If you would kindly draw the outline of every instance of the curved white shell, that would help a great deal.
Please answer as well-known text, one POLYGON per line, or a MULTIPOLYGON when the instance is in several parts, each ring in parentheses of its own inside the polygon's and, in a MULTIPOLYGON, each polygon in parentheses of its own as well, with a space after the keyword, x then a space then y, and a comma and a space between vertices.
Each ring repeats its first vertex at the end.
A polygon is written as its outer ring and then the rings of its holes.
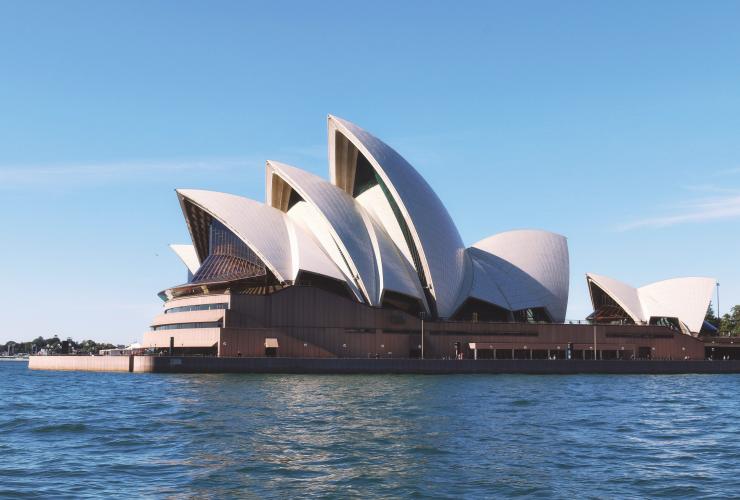
POLYGON ((340 269, 344 268, 348 277, 362 293, 370 305, 381 306, 384 289, 388 289, 423 300, 423 293, 417 279, 386 233, 362 207, 359 203, 342 190, 312 173, 276 161, 267 161, 267 202, 277 207, 280 203, 279 194, 273 191, 272 176, 278 176, 300 195, 304 201, 297 203, 288 210, 288 215, 299 220, 311 231, 340 269))
POLYGON ((190 244, 171 244, 169 246, 185 265, 190 273, 195 275, 200 266, 200 261, 196 251, 194 245, 190 244))
MULTIPOLYGON (((248 246, 253 250, 280 281, 294 281, 300 269, 327 276, 335 279, 344 280, 343 276, 326 254, 317 245, 307 232, 293 223, 284 213, 262 203, 239 196, 225 193, 201 190, 183 189, 177 191, 187 220, 187 214, 184 209, 185 200, 192 203, 226 226, 248 246)), ((188 220, 191 235, 195 241, 192 226, 188 220)))
POLYGON ((716 281, 715 279, 706 277, 689 277, 677 278, 660 281, 636 288, 614 279, 592 273, 587 273, 587 284, 594 283, 618 303, 633 320, 636 324, 646 324, 654 317, 663 317, 676 318, 688 328, 690 332, 700 332, 716 281))
POLYGON ((567 240, 564 236, 541 230, 516 230, 497 234, 475 243, 468 251, 473 261, 473 282, 469 295, 508 308, 513 311, 530 308, 545 307, 554 322, 561 322, 565 320, 569 291, 569 257, 567 240))
MULTIPOLYGON (((410 233, 419 256, 421 268, 416 270, 425 277, 436 304, 437 313, 441 317, 450 317, 454 311, 459 292, 465 278, 465 249, 458 231, 448 212, 436 194, 423 177, 400 155, 392 148, 376 137, 351 122, 330 115, 328 119, 330 171, 332 183, 348 191, 349 185, 342 181, 343 174, 338 166, 336 151, 337 133, 351 142, 357 150, 365 156, 385 185, 396 204, 410 233)), ((396 232, 394 227, 386 227, 386 231, 392 235, 396 232)), ((388 225, 386 220, 378 220, 382 224, 388 225)), ((402 245, 397 242, 402 251, 402 245)))

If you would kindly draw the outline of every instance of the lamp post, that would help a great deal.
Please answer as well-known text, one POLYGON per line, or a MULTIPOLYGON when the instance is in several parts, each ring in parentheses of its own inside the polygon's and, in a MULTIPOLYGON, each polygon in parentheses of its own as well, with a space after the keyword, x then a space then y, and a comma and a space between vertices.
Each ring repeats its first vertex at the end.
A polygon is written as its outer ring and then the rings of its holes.
POLYGON ((720 303, 719 301, 719 291, 720 283, 716 282, 717 305, 717 310, 718 328, 718 330, 721 325, 720 303))

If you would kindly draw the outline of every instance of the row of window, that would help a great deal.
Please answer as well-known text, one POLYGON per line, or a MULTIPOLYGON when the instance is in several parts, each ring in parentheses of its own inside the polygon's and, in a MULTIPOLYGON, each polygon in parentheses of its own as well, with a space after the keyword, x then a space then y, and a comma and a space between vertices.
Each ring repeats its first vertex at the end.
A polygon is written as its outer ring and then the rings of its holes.
POLYGON ((217 328, 221 327, 221 321, 215 321, 213 322, 185 323, 180 323, 164 325, 152 326, 152 330, 158 331, 159 330, 184 329, 205 328, 217 328))
POLYGON ((228 309, 228 303, 214 303, 212 304, 201 304, 182 306, 175 307, 167 309, 163 312, 166 314, 171 313, 188 312, 192 311, 209 310, 228 309))

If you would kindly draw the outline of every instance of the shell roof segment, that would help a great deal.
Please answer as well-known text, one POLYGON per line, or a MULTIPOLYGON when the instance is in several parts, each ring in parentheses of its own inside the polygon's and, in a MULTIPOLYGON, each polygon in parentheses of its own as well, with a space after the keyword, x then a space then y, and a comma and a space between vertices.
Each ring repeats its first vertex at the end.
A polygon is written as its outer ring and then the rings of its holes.
POLYGON ((177 191, 194 242, 201 238, 188 217, 184 204, 191 203, 219 221, 249 246, 268 267, 279 281, 294 281, 300 269, 338 279, 345 280, 338 269, 303 229, 294 225, 284 213, 262 203, 232 194, 202 190, 182 189, 177 191))
MULTIPOLYGON (((377 298, 380 294, 379 283, 371 240, 361 214, 355 206, 354 200, 344 192, 318 176, 304 170, 274 161, 267 161, 268 178, 274 175, 279 176, 322 216, 326 222, 325 228, 331 233, 335 245, 339 248, 342 257, 346 262, 365 298, 372 305, 378 305, 377 298)), ((273 197, 270 191, 267 198, 270 203, 273 197)), ((268 186, 273 185, 268 180, 268 186)))
POLYGON ((172 250, 180 259, 185 265, 190 273, 195 274, 200 266, 200 261, 196 251, 194 245, 190 244, 172 244, 169 245, 172 250))
MULTIPOLYGON (((351 194, 350 180, 355 174, 347 175, 340 163, 356 158, 356 154, 362 154, 371 164, 398 209, 399 215, 408 229, 410 242, 418 255, 417 272, 429 287, 429 292, 434 299, 437 312, 440 317, 448 317, 453 314, 458 296, 464 280, 466 263, 465 248, 459 233, 450 215, 430 185, 402 156, 384 142, 351 122, 330 115, 328 119, 330 170, 332 183, 338 185, 351 194), (357 149, 357 153, 347 152, 343 149, 337 150, 338 133, 357 149)), ((393 228, 386 228, 389 233, 393 233, 393 228)))
POLYGON ((473 270, 474 275, 470 295, 514 311, 531 308, 545 307, 553 321, 560 322, 565 320, 569 291, 569 256, 566 237, 542 230, 515 230, 497 234, 475 243, 468 251, 474 263, 473 270))
POLYGON ((400 251, 377 221, 373 220, 369 217, 372 224, 372 230, 371 237, 376 241, 376 258, 380 263, 379 267, 380 271, 382 293, 389 291, 400 293, 418 299, 424 309, 428 311, 426 300, 417 275, 413 267, 403 256, 400 251))
POLYGON ((689 331, 695 333, 700 331, 711 297, 716 280, 708 277, 691 277, 675 278, 656 282, 636 288, 609 277, 592 273, 587 273, 587 283, 594 283, 615 301, 632 319, 636 324, 647 324, 651 318, 658 318, 662 317, 675 318, 685 324, 689 331))
MULTIPOLYGON (((330 115, 328 119, 330 182, 308 172, 279 162, 268 162, 266 181, 267 204, 235 195, 211 191, 184 189, 177 191, 193 244, 171 246, 193 274, 208 255, 211 220, 217 220, 244 242, 281 282, 294 282, 301 270, 345 281, 358 300, 382 307, 385 290, 413 297, 439 318, 450 318, 467 298, 476 298, 512 311, 544 307, 553 321, 564 322, 569 290, 569 257, 566 237, 545 231, 531 230, 508 231, 487 238, 466 249, 451 217, 431 186, 402 156, 384 142, 353 123, 330 115)), ((669 279, 637 288, 605 276, 589 273, 586 281, 607 293, 636 323, 648 323, 652 317, 678 318, 692 331, 699 331, 716 280, 698 277, 669 279)))
POLYGON ((288 209, 288 216, 298 216, 313 229, 315 237, 326 247, 338 246, 338 253, 328 248, 330 255, 334 255, 335 263, 341 268, 346 264, 357 284, 371 305, 381 306, 384 289, 388 289, 423 300, 423 293, 414 272, 409 274, 409 268, 386 233, 363 208, 358 202, 338 187, 311 173, 279 162, 269 161, 267 165, 267 199, 270 204, 286 207, 282 202, 285 192, 275 192, 281 186, 271 180, 271 176, 280 176, 300 197, 300 201, 288 209), (310 220, 311 212, 300 206, 302 202, 308 203, 327 224, 318 224, 310 220), (321 234, 327 231, 331 232, 331 239, 321 234))
POLYGON ((677 317, 684 322, 691 332, 699 332, 703 323, 716 281, 712 278, 704 277, 686 277, 665 280, 649 284, 639 288, 638 291, 646 316, 651 317, 677 317))
POLYGON ((606 293, 613 298, 616 303, 629 315, 632 317, 635 322, 640 322, 644 321, 644 316, 639 296, 635 288, 618 280, 605 276, 592 273, 587 273, 587 281, 593 282, 606 293))

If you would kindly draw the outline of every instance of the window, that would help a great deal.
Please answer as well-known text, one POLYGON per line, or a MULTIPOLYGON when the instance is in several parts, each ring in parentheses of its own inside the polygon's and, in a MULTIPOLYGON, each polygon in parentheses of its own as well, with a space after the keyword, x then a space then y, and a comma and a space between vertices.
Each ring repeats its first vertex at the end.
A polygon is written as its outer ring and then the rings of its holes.
POLYGON ((531 308, 514 311, 514 319, 516 322, 533 323, 552 323, 551 319, 546 309, 542 307, 537 308, 531 308))
POLYGON ((161 330, 184 329, 207 328, 221 328, 221 321, 214 321, 216 322, 182 323, 178 323, 174 324, 151 326, 152 330, 156 331, 161 330))
POLYGON ((681 330, 678 318, 670 317, 650 317, 649 322, 650 325, 654 325, 666 327, 675 330, 681 330))
POLYGON ((228 309, 228 303, 215 303, 213 304, 200 304, 183 306, 173 307, 165 310, 164 312, 165 314, 185 312, 205 310, 213 310, 228 309))

